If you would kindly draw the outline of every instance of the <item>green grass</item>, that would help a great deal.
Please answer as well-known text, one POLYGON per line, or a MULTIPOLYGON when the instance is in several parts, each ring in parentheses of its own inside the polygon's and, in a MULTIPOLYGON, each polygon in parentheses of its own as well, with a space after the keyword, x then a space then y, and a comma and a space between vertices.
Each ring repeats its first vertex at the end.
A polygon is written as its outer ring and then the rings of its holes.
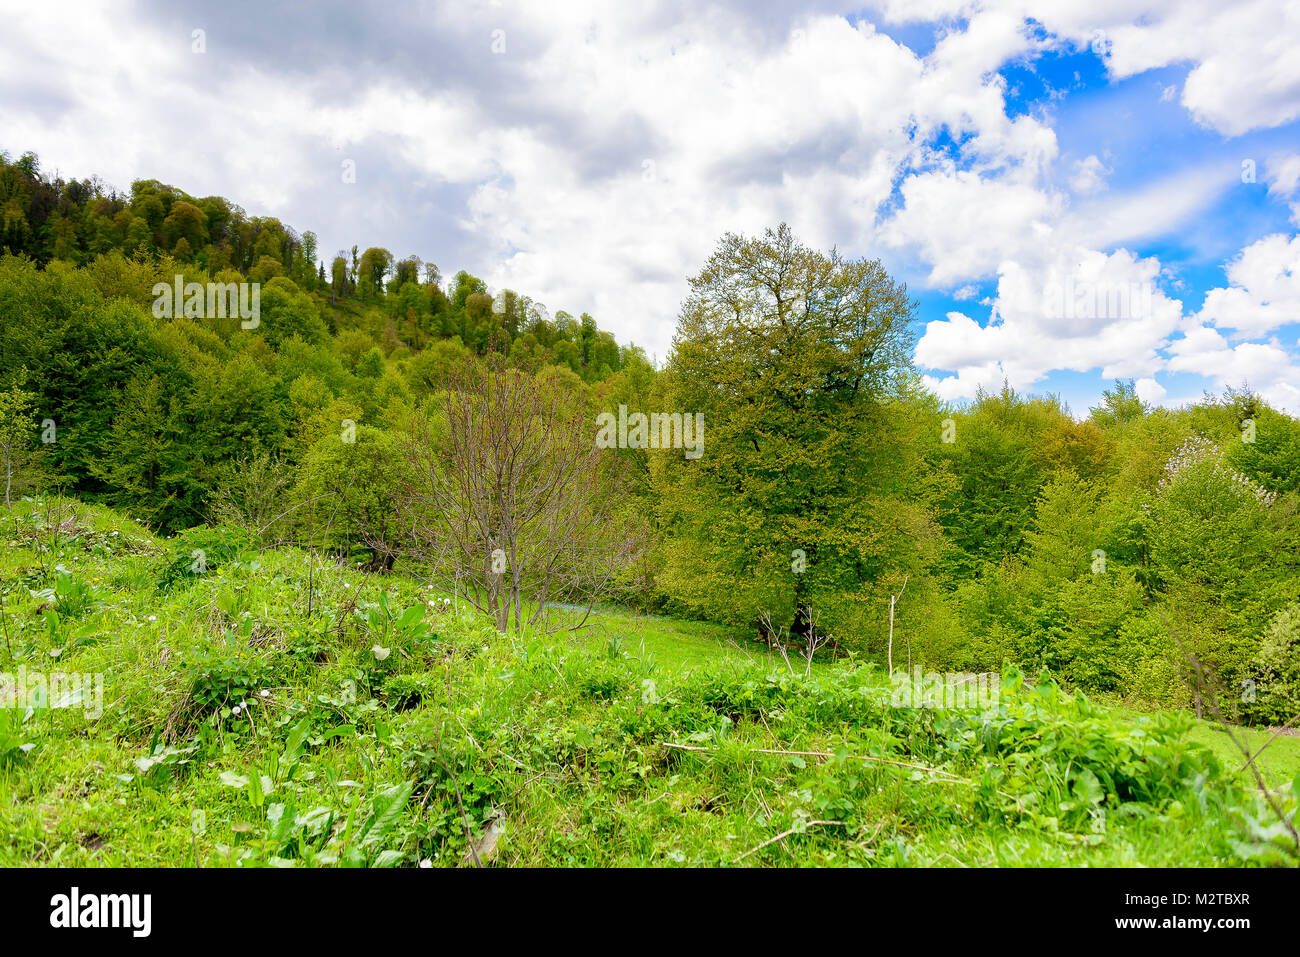
MULTIPOLYGON (((103 715, 94 721, 75 708, 0 712, 0 865, 458 865, 495 820, 503 825, 492 861, 509 865, 1212 866, 1285 862, 1272 823, 1224 732, 1186 716, 1137 714, 1012 682, 995 712, 985 715, 895 707, 879 666, 817 662, 808 678, 735 629, 600 608, 581 630, 499 637, 480 615, 444 607, 441 597, 404 575, 370 576, 287 549, 244 555, 207 532, 208 572, 189 574, 192 539, 162 542, 111 511, 69 503, 22 503, 0 517, 6 643, 0 670, 61 670, 104 675, 103 715)), ((1258 761, 1292 815, 1300 740, 1280 736, 1258 761)), ((1241 730, 1256 748, 1267 734, 1241 730)))
MULTIPOLYGON (((1287 733, 1274 736, 1275 729, 1264 730, 1234 727, 1231 732, 1254 753, 1267 744, 1267 748, 1253 761, 1270 787, 1277 787, 1293 779, 1300 771, 1300 737, 1287 733)), ((1233 769, 1242 783, 1255 786, 1254 778, 1245 767, 1246 760, 1242 752, 1222 727, 1208 722, 1198 722, 1189 733, 1190 740, 1205 744, 1213 750, 1227 766, 1233 769)))

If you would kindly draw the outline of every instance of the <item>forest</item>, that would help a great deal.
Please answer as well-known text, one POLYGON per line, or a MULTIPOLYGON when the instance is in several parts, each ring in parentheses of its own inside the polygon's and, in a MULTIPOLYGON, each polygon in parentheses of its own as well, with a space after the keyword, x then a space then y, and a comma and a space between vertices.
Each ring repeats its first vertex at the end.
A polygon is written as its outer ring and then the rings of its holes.
POLYGON ((97 180, 52 178, 29 153, 0 156, 0 449, 4 486, 6 672, 63 665, 108 676, 108 731, 55 733, 69 715, 11 712, 0 730, 0 788, 11 827, 0 860, 196 863, 210 853, 229 863, 480 863, 498 854, 521 863, 782 863, 874 863, 1073 863, 1090 849, 1116 863, 1296 862, 1295 795, 1272 789, 1294 773, 1290 727, 1300 713, 1300 422, 1242 386, 1176 409, 1148 405, 1121 379, 1084 415, 1055 397, 999 389, 962 404, 940 401, 912 364, 917 304, 879 262, 808 248, 782 223, 753 236, 724 233, 681 304, 672 351, 659 366, 596 322, 381 247, 323 252, 314 233, 149 179, 119 194, 97 180), (169 823, 150 846, 135 823, 109 824, 93 802, 52 828, 35 800, 91 755, 108 769, 104 801, 121 791, 169 823), (994 675, 1000 719, 888 705, 901 675, 994 675), (946 794, 911 795, 882 755, 902 756, 942 793, 960 778, 961 808, 946 794), (234 801, 220 837, 190 839, 191 808, 234 801), (616 806, 667 786, 672 800, 624 820, 616 806), (761 787, 751 775, 736 749, 767 743, 761 787), (1252 779, 1235 742, 1273 747, 1252 779), (884 835, 864 812, 867 791, 890 802, 884 835), (674 838, 674 807, 698 823, 674 838), (188 799, 169 812, 168 790, 183 787, 188 799), (1126 837, 1103 838, 1105 812, 1126 837), (978 819, 978 837, 953 836, 978 819))

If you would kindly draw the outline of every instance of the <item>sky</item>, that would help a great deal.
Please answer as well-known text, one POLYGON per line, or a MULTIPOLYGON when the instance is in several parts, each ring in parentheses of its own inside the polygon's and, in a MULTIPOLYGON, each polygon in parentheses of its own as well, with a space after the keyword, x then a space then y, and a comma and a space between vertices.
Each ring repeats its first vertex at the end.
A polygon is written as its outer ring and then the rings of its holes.
POLYGON ((1080 416, 1119 378, 1133 380, 1145 401, 1172 407, 1230 387, 1250 387, 1276 406, 1300 416, 1300 54, 1300 0, 1126 2, 909 0, 855 8, 833 2, 519 2, 366 4, 320 0, 308 6, 236 2, 0 3, 0 150, 38 153, 43 170, 77 178, 93 175, 124 192, 135 178, 156 178, 196 196, 219 195, 320 237, 320 254, 373 245, 482 277, 494 291, 510 287, 557 311, 590 312, 603 327, 665 360, 688 285, 726 231, 753 234, 785 220, 808 246, 881 261, 917 302, 915 362, 939 397, 964 402, 981 388, 1057 394, 1080 416))

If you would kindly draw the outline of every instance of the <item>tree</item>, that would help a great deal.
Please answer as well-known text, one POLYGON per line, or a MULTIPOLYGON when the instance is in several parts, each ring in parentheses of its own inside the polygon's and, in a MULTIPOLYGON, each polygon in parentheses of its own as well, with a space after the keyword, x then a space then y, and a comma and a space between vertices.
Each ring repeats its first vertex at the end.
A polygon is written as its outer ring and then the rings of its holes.
POLYGON ((28 462, 32 424, 30 410, 36 398, 35 394, 20 388, 26 373, 25 368, 7 391, 0 392, 0 459, 3 463, 4 483, 4 499, 6 507, 10 506, 16 477, 21 476, 22 468, 28 462))
POLYGON ((370 247, 362 254, 358 270, 358 289, 363 299, 373 299, 380 296, 384 288, 384 277, 393 263, 393 254, 386 249, 370 247))
POLYGON ((204 213, 196 206, 188 202, 178 200, 172 204, 170 211, 162 223, 162 231, 169 247, 174 247, 180 240, 185 240, 190 250, 199 250, 208 242, 208 233, 204 213))
POLYGON ((1233 683, 1245 676, 1264 623, 1295 597, 1300 540, 1294 492, 1280 497, 1231 467, 1211 440, 1195 435, 1174 452, 1157 489, 1146 504, 1146 520, 1152 567, 1162 602, 1184 635, 1186 647, 1205 666, 1210 677, 1233 683))
POLYGON ((265 284, 260 291, 260 321, 258 329, 269 344, 277 346, 295 335, 308 343, 317 343, 328 339, 328 331, 316 304, 309 294, 302 291, 290 280, 281 276, 273 279, 265 284))
POLYGON ((660 583, 673 599, 699 614, 754 625, 767 613, 774 624, 805 635, 814 606, 826 628, 843 642, 883 638, 888 593, 931 561, 939 537, 927 514, 921 445, 905 406, 912 302, 877 261, 845 259, 806 248, 784 224, 756 239, 727 234, 700 274, 692 279, 656 407, 703 424, 706 432, 699 454, 685 455, 684 444, 648 452, 664 542, 660 583))
POLYGON ((429 403, 414 424, 405 455, 411 474, 402 499, 402 525, 413 530, 413 554, 432 568, 433 575, 491 616, 502 633, 540 620, 554 599, 592 604, 636 556, 640 548, 632 516, 627 513, 627 487, 618 474, 617 460, 595 446, 591 413, 582 397, 551 371, 531 375, 498 361, 466 365, 453 372, 443 406, 429 403))
POLYGON ((348 272, 347 261, 341 251, 333 260, 331 271, 331 304, 349 294, 348 272))
POLYGON ((1116 380, 1112 390, 1103 390, 1103 404, 1090 410, 1090 418, 1093 423, 1105 430, 1123 426, 1149 413, 1150 407, 1138 397, 1133 380, 1116 380))
POLYGON ((167 397, 160 376, 138 374, 126 384, 118 410, 104 443, 104 456, 91 465, 92 474, 106 482, 112 490, 110 501, 141 509, 164 526, 185 527, 193 521, 194 516, 176 516, 173 509, 179 483, 189 470, 189 465, 178 452, 176 445, 180 431, 175 410, 167 397))
POLYGON ((294 501, 301 503, 295 512, 296 524, 306 532, 314 547, 318 538, 323 546, 341 545, 347 555, 360 545, 369 550, 371 569, 390 571, 396 554, 397 495, 401 482, 401 438, 398 433, 354 422, 326 433, 309 451, 302 466, 294 501))

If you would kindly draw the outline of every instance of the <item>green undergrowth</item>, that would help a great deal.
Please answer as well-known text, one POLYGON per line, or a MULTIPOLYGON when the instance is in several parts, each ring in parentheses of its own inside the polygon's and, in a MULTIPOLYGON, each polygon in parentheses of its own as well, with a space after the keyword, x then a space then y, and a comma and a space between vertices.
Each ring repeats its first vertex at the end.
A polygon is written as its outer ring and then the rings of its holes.
MULTIPOLYGON (((45 707, 0 709, 0 865, 472 866, 476 854, 492 866, 808 866, 1203 866, 1287 864, 1286 832, 1240 767, 1245 761, 1223 732, 1182 713, 1136 714, 1065 693, 1049 680, 1003 674, 996 704, 981 711, 901 707, 875 664, 777 661, 744 635, 718 627, 599 608, 577 631, 561 616, 522 636, 499 636, 486 620, 403 574, 375 576, 292 549, 260 551, 217 528, 163 541, 112 512, 71 502, 40 501, 1 511, 5 673, 102 675, 102 699, 85 685, 45 707)), ((1297 740, 1281 735, 1257 761, 1285 813, 1296 818, 1297 740)), ((1268 735, 1237 730, 1253 750, 1268 735)))

